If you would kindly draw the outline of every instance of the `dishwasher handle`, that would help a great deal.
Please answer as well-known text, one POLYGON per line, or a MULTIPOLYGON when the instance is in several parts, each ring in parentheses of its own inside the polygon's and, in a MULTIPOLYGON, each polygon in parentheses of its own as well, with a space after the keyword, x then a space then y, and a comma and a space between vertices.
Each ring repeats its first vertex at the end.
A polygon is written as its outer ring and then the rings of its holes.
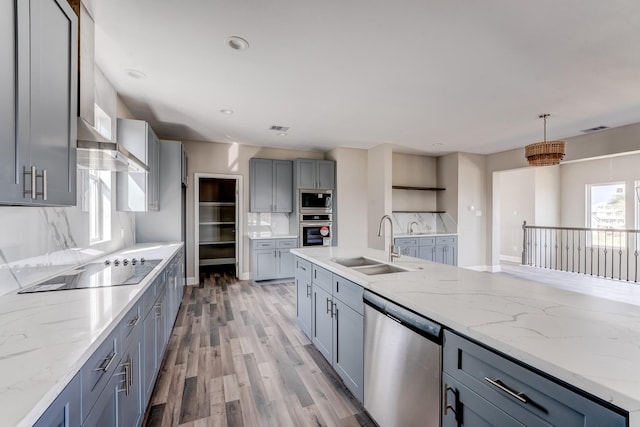
POLYGON ((401 306, 368 291, 365 291, 363 297, 365 303, 373 308, 405 326, 413 330, 423 336, 435 342, 441 343, 442 337, 442 326, 401 306))

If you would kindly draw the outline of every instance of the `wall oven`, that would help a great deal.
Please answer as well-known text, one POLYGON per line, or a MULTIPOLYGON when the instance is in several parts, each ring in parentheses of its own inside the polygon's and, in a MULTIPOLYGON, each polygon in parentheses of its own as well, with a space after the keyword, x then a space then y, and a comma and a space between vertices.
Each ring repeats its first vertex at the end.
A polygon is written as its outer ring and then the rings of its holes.
POLYGON ((314 214, 300 214, 300 247, 317 246, 330 246, 332 242, 332 227, 331 214, 321 213, 314 214))
POLYGON ((299 213, 318 213, 322 212, 327 213, 332 213, 332 190, 304 189, 299 189, 299 213))

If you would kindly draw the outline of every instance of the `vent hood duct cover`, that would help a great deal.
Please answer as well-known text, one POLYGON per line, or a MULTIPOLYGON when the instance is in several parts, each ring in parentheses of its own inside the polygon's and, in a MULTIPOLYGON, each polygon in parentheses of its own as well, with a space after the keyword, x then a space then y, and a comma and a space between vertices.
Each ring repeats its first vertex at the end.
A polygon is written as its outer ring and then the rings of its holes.
POLYGON ((149 167, 143 162, 118 143, 110 141, 99 133, 87 122, 83 119, 79 117, 77 123, 77 163, 79 168, 84 169, 116 171, 117 172, 148 172, 149 167))

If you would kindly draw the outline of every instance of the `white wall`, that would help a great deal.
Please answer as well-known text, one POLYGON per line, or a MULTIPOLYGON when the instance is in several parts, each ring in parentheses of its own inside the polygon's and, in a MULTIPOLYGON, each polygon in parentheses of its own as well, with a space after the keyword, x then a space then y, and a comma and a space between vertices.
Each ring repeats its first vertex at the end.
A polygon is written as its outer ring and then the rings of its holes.
POLYGON ((535 179, 536 174, 534 168, 523 168, 514 170, 494 173, 494 178, 499 186, 494 195, 500 208, 494 213, 499 216, 498 220, 499 226, 499 238, 500 260, 520 261, 522 252, 522 238, 523 234, 522 227, 524 220, 529 224, 536 224, 535 216, 536 212, 535 194, 536 190, 535 179))
POLYGON ((560 201, 562 192, 560 184, 561 166, 553 166, 533 168, 535 175, 535 208, 534 225, 543 226, 560 226, 560 201))
POLYGON ((367 240, 367 215, 368 195, 367 150, 348 148, 336 148, 326 154, 326 158, 336 161, 336 190, 334 196, 336 215, 334 211, 334 225, 337 229, 338 245, 343 246, 362 246, 367 240))
MULTIPOLYGON (((392 185, 427 187, 435 187, 437 184, 436 158, 427 156, 413 155, 401 153, 392 153, 392 185)), ((435 192, 427 191, 405 190, 397 189, 392 191, 392 207, 393 211, 432 211, 436 210, 437 204, 437 196, 435 192)))
POLYGON ((458 220, 458 199, 459 177, 458 173, 459 163, 459 153, 454 153, 443 156, 437 158, 437 183, 438 187, 443 187, 446 191, 437 192, 437 209, 441 211, 446 211, 453 219, 457 224, 458 220))
MULTIPOLYGON (((486 166, 485 156, 476 154, 458 153, 458 175, 457 202, 458 210, 456 215, 458 226, 458 265, 464 267, 473 267, 484 268, 484 257, 483 253, 485 242, 485 223, 484 219, 486 199, 485 195, 486 187, 485 170, 486 166)), ((451 188, 441 193, 453 192, 451 188)))
POLYGON ((627 223, 626 228, 635 228, 634 220, 634 209, 636 197, 633 189, 636 180, 640 180, 640 154, 631 154, 626 156, 619 156, 565 164, 561 165, 561 176, 560 183, 562 195, 561 204, 561 225, 568 227, 586 227, 586 206, 585 202, 586 186, 590 184, 601 184, 613 182, 626 182, 626 213, 627 223))
POLYGON ((367 212, 368 234, 367 247, 378 249, 385 249, 391 244, 389 226, 385 224, 385 240, 377 236, 380 220, 384 214, 392 215, 392 150, 390 146, 383 144, 368 150, 367 158, 368 195, 367 212))

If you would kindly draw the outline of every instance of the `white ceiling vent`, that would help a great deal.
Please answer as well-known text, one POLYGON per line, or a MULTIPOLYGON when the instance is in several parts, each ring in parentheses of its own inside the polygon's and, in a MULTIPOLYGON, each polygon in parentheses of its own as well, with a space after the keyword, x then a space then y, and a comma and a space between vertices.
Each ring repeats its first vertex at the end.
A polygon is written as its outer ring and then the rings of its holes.
POLYGON ((285 126, 272 125, 269 129, 270 130, 280 132, 285 132, 289 130, 289 127, 285 126))
POLYGON ((581 132, 585 133, 589 133, 599 131, 606 129, 608 129, 608 126, 599 126, 595 127, 583 130, 581 132))

